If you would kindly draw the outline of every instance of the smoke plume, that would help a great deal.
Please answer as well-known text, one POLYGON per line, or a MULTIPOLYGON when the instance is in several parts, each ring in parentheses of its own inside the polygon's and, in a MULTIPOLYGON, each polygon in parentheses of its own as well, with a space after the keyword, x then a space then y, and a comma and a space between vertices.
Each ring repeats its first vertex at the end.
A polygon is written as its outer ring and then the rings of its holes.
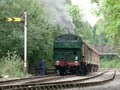
POLYGON ((67 33, 71 33, 74 34, 74 30, 75 26, 73 23, 73 22, 72 18, 67 10, 65 3, 65 0, 40 0, 42 5, 43 5, 44 8, 46 13, 49 18, 49 20, 57 25, 60 25, 58 26, 64 27, 67 32, 67 33))

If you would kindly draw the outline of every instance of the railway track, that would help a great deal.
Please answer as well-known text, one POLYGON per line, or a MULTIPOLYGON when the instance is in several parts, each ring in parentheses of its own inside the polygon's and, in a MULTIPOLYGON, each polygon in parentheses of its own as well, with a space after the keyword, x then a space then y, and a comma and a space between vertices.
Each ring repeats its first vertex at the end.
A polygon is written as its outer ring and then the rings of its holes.
MULTIPOLYGON (((28 83, 33 82, 31 83, 38 82, 44 82, 56 79, 58 79, 65 78, 69 76, 64 76, 55 75, 53 76, 49 76, 37 77, 33 78, 35 77, 31 78, 27 78, 17 80, 19 81, 15 80, 9 80, 1 83, 3 84, 0 84, 0 90, 3 89, 1 90, 8 89, 8 90, 11 89, 12 90, 17 87, 27 87, 29 86, 24 83, 28 83)), ((73 77, 73 75, 69 75, 70 78, 71 77, 73 77)))
POLYGON ((62 76, 62 77, 58 75, 54 74, 50 75, 38 76, 33 77, 25 78, 18 79, 8 80, 6 80, 0 81, 0 86, 9 86, 7 85, 11 86, 9 85, 14 85, 26 83, 30 83, 43 82, 41 83, 48 81, 52 81, 52 78, 54 80, 55 79, 68 78, 66 76, 62 76))
POLYGON ((33 82, 27 83, 25 84, 32 85, 45 85, 46 83, 46 85, 50 84, 63 83, 73 82, 82 81, 90 79, 101 76, 102 75, 107 72, 109 71, 104 71, 106 72, 101 72, 97 74, 94 75, 94 74, 86 76, 75 76, 77 75, 73 76, 71 77, 73 78, 66 76, 68 77, 63 77, 60 79, 53 80, 49 81, 41 82, 43 83, 39 82, 33 82))
POLYGON ((105 79, 102 81, 88 82, 81 82, 89 79, 91 79, 101 76, 106 73, 108 72, 103 72, 105 73, 102 73, 98 75, 88 77, 75 80, 62 81, 56 82, 52 82, 46 83, 48 82, 44 83, 46 82, 43 83, 39 82, 33 82, 20 85, 14 85, 2 86, 0 89, 3 90, 44 90, 48 89, 46 90, 52 89, 50 90, 55 90, 61 88, 59 89, 64 88, 79 87, 85 86, 94 85, 94 82, 96 84, 100 83, 99 84, 102 82, 106 82, 112 79, 113 79, 113 78, 115 75, 115 74, 111 76, 111 78, 105 79))
POLYGON ((70 88, 83 87, 91 86, 96 85, 103 84, 108 82, 114 79, 115 78, 116 72, 112 73, 112 74, 108 79, 108 77, 101 80, 96 81, 92 80, 94 81, 84 82, 79 82, 81 81, 77 82, 79 81, 75 82, 71 82, 61 83, 52 84, 54 83, 48 84, 43 85, 45 84, 42 85, 38 85, 32 86, 21 88, 17 88, 14 90, 54 90, 61 89, 70 88))
MULTIPOLYGON (((37 79, 43 78, 41 79, 48 77, 54 76, 58 76, 58 75, 54 73, 54 69, 52 68, 48 69, 47 67, 47 71, 49 71, 46 73, 50 75, 38 76, 34 76, 25 78, 21 78, 8 80, 4 80, 0 79, 0 86, 3 85, 12 83, 13 84, 18 83, 19 81, 19 83, 32 81, 34 78, 34 80, 37 79), (49 73, 50 70, 51 73, 49 73)), ((0 78, 3 78, 1 75, 0 78)))
POLYGON ((13 84, 14 85, 19 83, 20 84, 28 82, 32 82, 33 81, 41 79, 40 80, 42 79, 43 80, 47 78, 52 77, 59 76, 55 74, 51 74, 53 75, 49 75, 39 76, 35 76, 26 78, 16 79, 8 80, 4 80, 0 81, 0 86, 4 85, 8 85, 13 84))

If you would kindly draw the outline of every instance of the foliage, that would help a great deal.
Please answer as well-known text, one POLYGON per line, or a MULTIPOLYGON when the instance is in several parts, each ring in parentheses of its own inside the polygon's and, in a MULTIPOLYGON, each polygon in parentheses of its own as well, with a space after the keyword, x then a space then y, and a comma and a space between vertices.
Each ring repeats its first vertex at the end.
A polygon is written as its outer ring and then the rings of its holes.
POLYGON ((22 77, 26 75, 23 71, 23 62, 21 58, 15 53, 17 52, 8 52, 6 56, 0 59, 0 75, 10 75, 20 77, 22 77))
MULTIPOLYGON (((22 17, 25 10, 27 12, 28 18, 28 60, 31 62, 38 63, 37 61, 41 60, 40 59, 40 58, 44 58, 46 60, 51 60, 52 58, 52 54, 53 40, 55 36, 56 35, 61 33, 61 29, 59 27, 59 29, 55 26, 53 25, 49 22, 48 21, 43 9, 40 4, 40 1, 38 0, 32 1, 34 0, 14 0, 16 1, 10 0, 1 0, 0 3, 0 15, 2 20, 2 18, 13 17, 22 17)), ((13 23, 1 22, 0 27, 1 27, 0 30, 0 57, 4 56, 7 51, 17 51, 17 55, 18 54, 23 58, 24 49, 23 44, 24 46, 23 40, 24 38, 23 23, 13 23)))
MULTIPOLYGON (((38 68, 38 63, 41 58, 45 59, 46 61, 47 66, 53 65, 52 64, 53 60, 52 59, 53 47, 53 43, 54 37, 55 37, 66 32, 62 29, 63 27, 52 25, 54 24, 49 21, 48 22, 48 17, 46 16, 43 8, 41 5, 39 0, 0 0, 0 19, 11 17, 23 17, 23 13, 26 11, 27 13, 28 19, 28 51, 27 55, 29 63, 29 67, 33 67, 38 68)), ((10 53, 12 51, 16 51, 16 54, 20 56, 23 60, 24 54, 24 36, 23 23, 5 22, 0 22, 0 58, 1 58, 6 55, 9 49, 10 53)), ((88 23, 81 18, 82 16, 77 6, 71 6, 70 4, 70 12, 73 17, 73 21, 74 21, 76 27, 75 30, 75 34, 79 35, 80 36, 89 43, 92 44, 94 40, 92 36, 93 34, 93 33, 92 29, 88 23)), ((20 58, 19 60, 21 60, 20 58)))
POLYGON ((92 45, 94 44, 94 41, 93 36, 94 38, 93 34, 93 30, 89 23, 88 22, 83 20, 81 12, 79 8, 77 7, 79 6, 73 5, 70 7, 70 12, 73 18, 73 22, 74 22, 76 28, 75 29, 75 34, 82 37, 82 39, 86 41, 88 43, 92 45))
POLYGON ((115 1, 113 0, 97 0, 97 4, 98 2, 100 9, 99 7, 99 12, 97 13, 101 18, 102 19, 98 22, 97 27, 97 32, 98 30, 100 36, 100 34, 104 34, 103 36, 105 37, 102 39, 103 41, 106 40, 105 43, 115 45, 117 48, 118 46, 118 52, 120 52, 120 46, 119 48, 120 44, 120 29, 119 31, 120 25, 120 19, 119 21, 120 17, 120 13, 119 15, 120 9, 120 0, 115 1))
POLYGON ((120 68, 120 60, 117 59, 113 60, 108 60, 102 59, 100 62, 100 67, 103 68, 120 68))

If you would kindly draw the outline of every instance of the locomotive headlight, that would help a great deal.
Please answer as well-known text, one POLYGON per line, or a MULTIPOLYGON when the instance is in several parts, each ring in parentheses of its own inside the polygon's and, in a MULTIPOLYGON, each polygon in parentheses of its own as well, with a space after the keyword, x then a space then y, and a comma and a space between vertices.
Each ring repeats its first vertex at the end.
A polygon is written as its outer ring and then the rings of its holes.
POLYGON ((56 61, 56 65, 59 65, 60 62, 58 61, 56 61))
POLYGON ((78 60, 78 58, 79 57, 75 56, 75 60, 78 60))
POLYGON ((75 61, 74 64, 77 65, 78 65, 78 61, 75 61))

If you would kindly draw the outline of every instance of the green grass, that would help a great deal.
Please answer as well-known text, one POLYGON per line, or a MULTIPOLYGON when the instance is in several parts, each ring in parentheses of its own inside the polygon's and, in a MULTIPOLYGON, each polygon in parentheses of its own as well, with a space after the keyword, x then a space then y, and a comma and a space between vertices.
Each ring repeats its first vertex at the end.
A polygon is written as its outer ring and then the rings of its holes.
POLYGON ((100 67, 103 68, 120 68, 120 60, 117 59, 113 60, 108 60, 102 59, 100 62, 100 67))
POLYGON ((23 72, 23 60, 14 52, 8 52, 6 56, 0 59, 0 75, 4 75, 2 76, 7 75, 9 75, 15 77, 25 77, 27 74, 23 72))

